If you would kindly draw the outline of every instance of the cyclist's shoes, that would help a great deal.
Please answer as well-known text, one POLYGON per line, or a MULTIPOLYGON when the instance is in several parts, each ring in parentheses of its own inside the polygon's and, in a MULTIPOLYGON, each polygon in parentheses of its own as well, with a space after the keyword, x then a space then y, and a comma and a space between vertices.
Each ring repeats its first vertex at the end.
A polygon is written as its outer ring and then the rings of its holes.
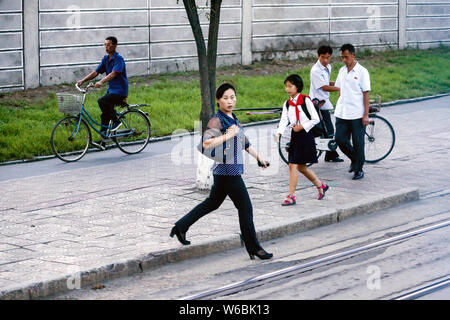
POLYGON ((113 132, 117 130, 122 124, 123 123, 119 121, 119 122, 113 124, 110 130, 110 132, 113 132))
POLYGON ((106 150, 105 145, 106 147, 106 143, 103 141, 102 141, 99 143, 92 141, 91 140, 91 144, 95 147, 103 151, 106 150))

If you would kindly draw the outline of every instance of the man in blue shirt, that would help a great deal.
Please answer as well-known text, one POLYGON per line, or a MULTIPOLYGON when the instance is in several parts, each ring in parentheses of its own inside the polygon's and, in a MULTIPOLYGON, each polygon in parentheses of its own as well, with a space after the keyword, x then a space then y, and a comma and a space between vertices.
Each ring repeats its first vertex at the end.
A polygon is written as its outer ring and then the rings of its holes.
MULTIPOLYGON (((76 83, 80 86, 85 82, 95 78, 100 74, 106 73, 106 77, 95 83, 95 88, 100 88, 106 82, 108 82, 108 89, 105 95, 98 100, 99 107, 102 111, 101 118, 101 122, 102 126, 101 131, 105 134, 110 121, 112 121, 112 127, 111 132, 117 130, 121 125, 120 121, 117 118, 114 107, 123 103, 128 95, 128 82, 124 57, 116 52, 117 42, 117 38, 113 37, 109 37, 105 39, 104 45, 107 54, 102 59, 96 70, 91 73, 76 83)), ((101 146, 93 142, 94 146, 104 149, 105 144, 105 140, 102 136, 101 146)))

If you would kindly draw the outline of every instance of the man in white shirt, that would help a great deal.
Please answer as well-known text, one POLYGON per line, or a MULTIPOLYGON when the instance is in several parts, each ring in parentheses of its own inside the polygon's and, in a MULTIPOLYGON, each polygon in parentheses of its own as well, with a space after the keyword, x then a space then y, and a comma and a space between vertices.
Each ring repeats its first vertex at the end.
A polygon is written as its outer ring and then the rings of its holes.
MULTIPOLYGON (((318 62, 311 68, 310 75, 310 88, 309 95, 311 99, 317 98, 317 99, 326 101, 324 105, 320 109, 321 114, 329 136, 334 136, 334 129, 329 110, 333 110, 333 106, 330 100, 330 92, 340 91, 338 90, 340 89, 334 86, 334 82, 330 82, 331 67, 330 62, 333 50, 330 46, 321 46, 318 50, 318 62)), ((325 157, 325 162, 341 162, 345 160, 339 158, 339 154, 335 151, 327 151, 325 157)))
POLYGON ((370 78, 369 72, 356 61, 356 51, 354 46, 350 44, 345 44, 340 48, 341 54, 341 58, 345 65, 340 70, 336 81, 335 86, 340 88, 340 93, 335 110, 336 124, 336 141, 339 147, 351 161, 349 172, 354 172, 353 181, 364 178, 363 166, 365 159, 364 149, 365 127, 369 122, 369 93, 371 89, 370 78), (350 144, 350 136, 353 140, 350 144))

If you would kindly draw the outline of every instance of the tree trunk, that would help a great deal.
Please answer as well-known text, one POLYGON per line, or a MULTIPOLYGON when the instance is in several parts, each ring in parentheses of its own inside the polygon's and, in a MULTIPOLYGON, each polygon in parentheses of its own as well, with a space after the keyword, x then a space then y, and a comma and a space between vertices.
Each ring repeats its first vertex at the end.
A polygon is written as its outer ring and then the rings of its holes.
POLYGON ((220 12, 222 0, 211 0, 210 20, 208 38, 208 49, 207 53, 208 65, 208 71, 209 83, 211 95, 211 103, 212 113, 214 113, 215 107, 216 76, 216 67, 217 53, 218 37, 220 18, 220 12))
MULTIPOLYGON (((201 131, 201 135, 205 131, 208 122, 215 109, 216 72, 216 64, 219 24, 220 20, 220 11, 222 0, 211 0, 210 13, 210 20, 208 36, 208 47, 206 48, 205 42, 199 19, 196 5, 194 0, 183 0, 183 1, 194 36, 198 54, 200 81, 202 101, 202 106, 200 114, 200 120, 202 124, 201 131)), ((211 169, 214 162, 200 153, 197 165, 197 177, 196 184, 198 189, 210 189, 213 182, 211 169)))

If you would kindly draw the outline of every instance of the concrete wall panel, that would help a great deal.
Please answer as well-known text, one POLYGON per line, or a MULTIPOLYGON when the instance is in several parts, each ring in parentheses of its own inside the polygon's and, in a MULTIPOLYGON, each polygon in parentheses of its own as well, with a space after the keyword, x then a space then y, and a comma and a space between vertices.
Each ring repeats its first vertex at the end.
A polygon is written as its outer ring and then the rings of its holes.
POLYGON ((125 1, 121 0, 79 0, 75 1, 71 0, 39 0, 39 8, 41 11, 50 10, 73 10, 77 8, 81 10, 92 9, 103 10, 112 9, 116 10, 134 8, 134 9, 139 8, 147 9, 147 0, 129 0, 125 1))
POLYGON ((119 40, 119 46, 129 43, 148 42, 149 38, 149 28, 145 27, 136 27, 134 28, 119 28, 97 29, 90 29, 47 31, 42 31, 40 34, 40 38, 41 48, 68 46, 103 45, 105 37, 114 36, 119 40))
POLYGON ((389 45, 394 46, 397 44, 398 36, 397 32, 385 32, 381 33, 376 32, 372 33, 348 34, 332 35, 331 40, 332 46, 338 47, 345 43, 351 43, 357 47, 372 46, 380 46, 389 45))
MULTIPOLYGON (((179 8, 184 9, 183 2, 180 0, 178 4, 176 0, 151 0, 151 7, 152 9, 171 8, 179 8)), ((223 0, 222 3, 222 8, 229 6, 241 6, 241 0, 223 0)), ((195 1, 200 8, 204 8, 206 4, 206 3, 210 3, 209 0, 199 0, 195 1)), ((245 1, 250 1, 248 0, 242 0, 245 1)))
POLYGON ((375 31, 396 31, 398 22, 396 18, 382 18, 374 23, 370 20, 366 19, 360 19, 343 21, 341 20, 331 21, 331 33, 355 33, 375 31))
POLYGON ((298 21, 307 20, 328 19, 328 8, 324 6, 320 7, 316 6, 287 7, 273 6, 271 7, 255 7, 253 21, 257 22, 260 21, 275 21, 291 20, 298 21))
POLYGON ((3 31, 15 31, 22 30, 22 14, 18 14, 14 13, 14 14, 1 13, 0 16, 0 32, 3 31))
MULTIPOLYGON (((196 47, 195 42, 182 42, 174 46, 170 43, 159 43, 151 45, 151 53, 152 59, 162 59, 184 57, 188 57, 197 56, 197 51, 196 47)), ((235 54, 240 53, 240 40, 235 40, 219 40, 218 47, 218 54, 235 54)))
POLYGON ((255 23, 253 25, 253 37, 270 36, 282 36, 291 35, 314 34, 321 34, 328 33, 329 29, 329 25, 328 21, 293 21, 289 22, 277 22, 255 23))
POLYGON ((422 5, 408 4, 408 10, 407 12, 408 16, 435 16, 450 15, 450 3, 448 4, 438 4, 422 5))
POLYGON ((15 87, 19 86, 19 87, 23 86, 23 71, 21 70, 0 70, 0 88, 3 87, 12 88, 10 87, 15 87))
POLYGON ((373 6, 367 5, 369 6, 363 5, 365 6, 346 6, 332 7, 331 12, 333 18, 368 18, 376 16, 377 17, 398 17, 397 7, 396 5, 382 6, 373 6))
POLYGON ((16 33, 0 33, 0 50, 13 50, 22 49, 23 45, 22 33, 20 32, 21 33, 14 32, 16 33))
POLYGON ((122 26, 124 27, 135 26, 148 26, 148 16, 147 11, 135 11, 131 10, 129 11, 107 12, 84 12, 80 13, 62 12, 40 13, 40 29, 44 30, 48 29, 52 30, 57 29, 71 29, 84 28, 88 27, 91 28, 102 27, 100 28, 122 26))
MULTIPOLYGON (((41 67, 75 64, 95 63, 99 63, 105 54, 103 46, 101 47, 63 48, 55 49, 41 49, 41 67)), ((122 45, 117 51, 128 60, 135 59, 148 59, 148 44, 143 44, 141 45, 122 45)))
POLYGON ((22 11, 22 1, 18 0, 13 1, 9 0, 3 0, 1 1, 0 2, 0 12, 17 11, 22 11))
POLYGON ((416 18, 414 17, 407 19, 407 28, 410 30, 414 29, 435 28, 444 28, 449 29, 450 27, 450 16, 446 17, 435 17, 431 18, 427 17, 420 17, 416 18))
POLYGON ((0 69, 19 68, 23 67, 22 55, 22 51, 7 51, 5 52, 0 52, 0 69))
MULTIPOLYGON (((163 26, 159 27, 150 27, 150 38, 152 42, 161 42, 184 41, 193 41, 194 37, 190 26, 163 26)), ((240 24, 222 24, 219 29, 219 38, 239 38, 241 35, 241 28, 240 24)), ((207 38, 208 32, 208 25, 202 26, 202 31, 205 38, 207 38)))
MULTIPOLYGON (((98 64, 90 64, 88 65, 65 66, 61 67, 45 67, 41 68, 40 76, 42 85, 52 85, 62 83, 70 83, 75 81, 81 79, 91 72, 94 71, 98 64)), ((143 75, 148 74, 148 61, 137 61, 133 62, 127 62, 127 73, 133 73, 136 75, 143 75)), ((104 74, 97 77, 94 82, 99 80, 105 76, 104 74)))
POLYGON ((449 42, 450 40, 450 34, 449 30, 422 30, 418 31, 412 31, 408 32, 408 34, 407 39, 408 43, 413 44, 417 42, 449 42))
MULTIPOLYGON (((150 15, 151 26, 166 25, 190 25, 184 8, 179 9, 155 10, 151 10, 150 15)), ((221 23, 240 23, 241 19, 241 8, 229 8, 223 7, 221 11, 220 19, 221 23)), ((209 22, 207 17, 204 13, 199 15, 199 19, 201 24, 208 24, 209 22)))

